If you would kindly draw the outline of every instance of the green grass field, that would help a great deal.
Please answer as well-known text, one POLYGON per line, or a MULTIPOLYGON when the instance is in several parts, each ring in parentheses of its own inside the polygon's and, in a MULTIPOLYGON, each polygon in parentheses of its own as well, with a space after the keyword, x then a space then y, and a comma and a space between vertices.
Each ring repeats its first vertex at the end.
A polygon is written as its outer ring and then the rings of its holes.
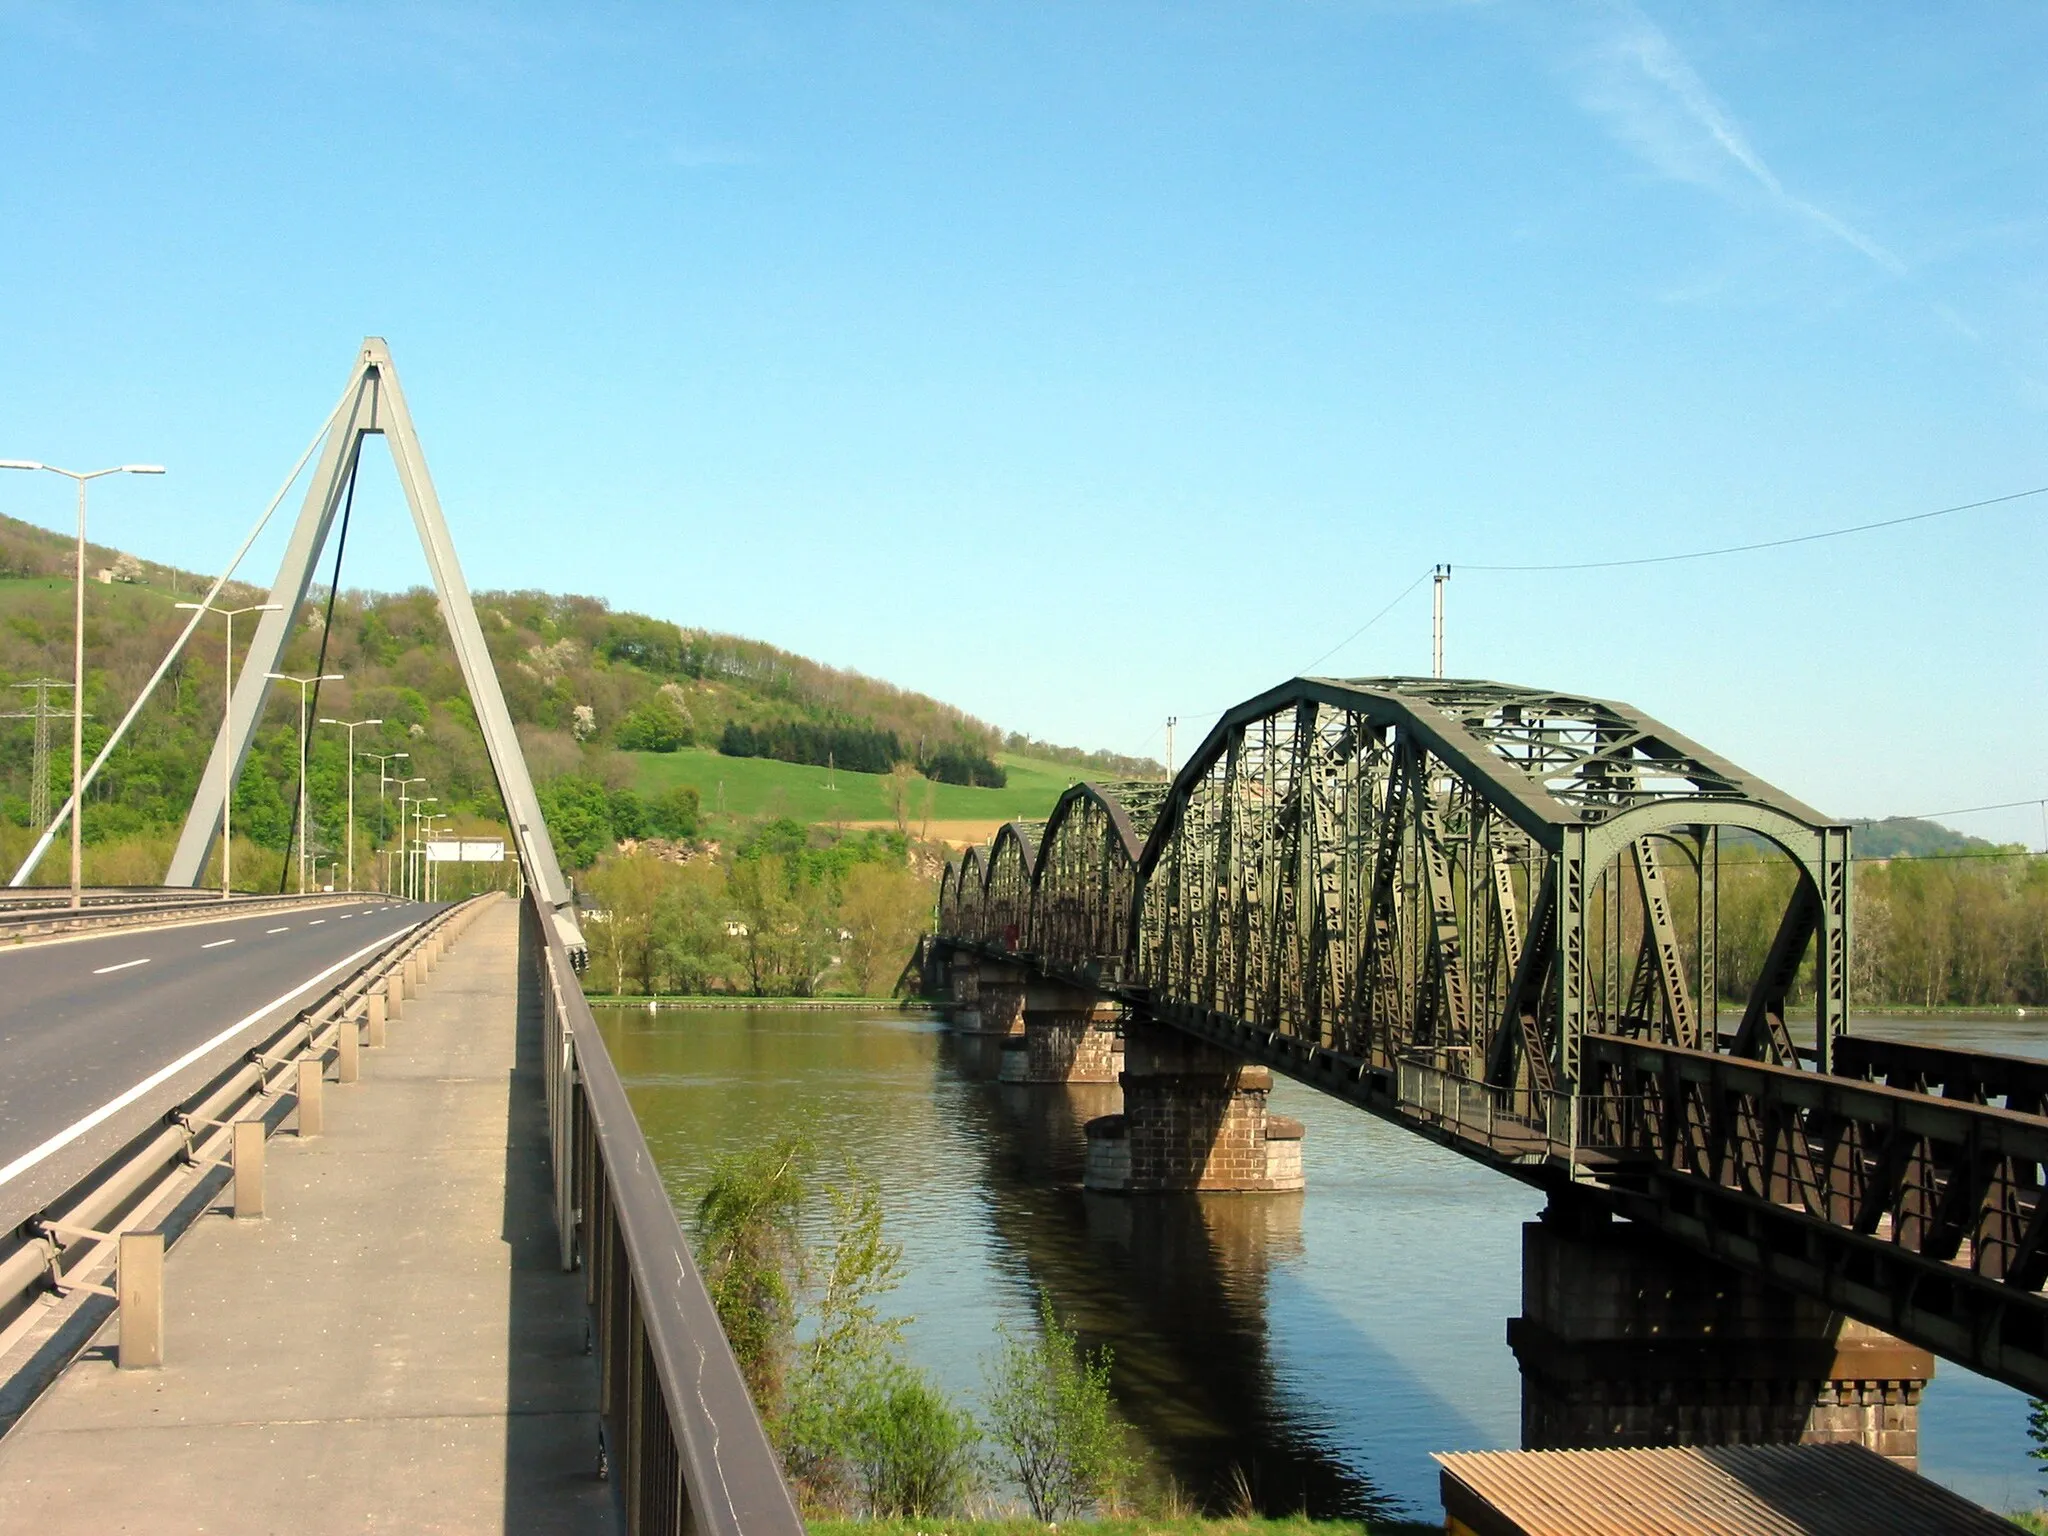
MULTIPOLYGON (((769 759, 728 757, 707 749, 687 749, 670 754, 632 753, 638 769, 637 790, 644 795, 682 783, 697 788, 707 816, 733 819, 790 817, 804 823, 883 822, 892 818, 883 776, 786 763, 769 759)), ((930 789, 932 822, 970 822, 1044 818, 1065 788, 1081 775, 1067 765, 1004 754, 999 759, 1008 772, 1008 785, 1000 790, 915 781, 912 787, 910 810, 913 829, 924 819, 926 789, 930 789)))

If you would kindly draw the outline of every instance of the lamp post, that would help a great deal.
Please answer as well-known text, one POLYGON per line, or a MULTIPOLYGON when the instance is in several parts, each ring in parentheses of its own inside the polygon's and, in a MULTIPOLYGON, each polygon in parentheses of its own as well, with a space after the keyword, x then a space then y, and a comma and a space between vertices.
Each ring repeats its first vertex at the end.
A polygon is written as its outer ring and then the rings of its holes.
POLYGON ((74 631, 73 725, 72 729, 70 825, 71 840, 70 907, 75 910, 82 908, 82 745, 84 649, 83 625, 86 547, 87 481, 113 474, 163 474, 164 468, 156 465, 123 465, 87 472, 72 471, 35 461, 0 460, 0 468, 51 472, 74 480, 77 490, 77 524, 74 631))
POLYGON ((299 893, 305 894, 308 879, 307 810, 308 788, 307 782, 309 687, 323 682, 344 680, 340 674, 325 674, 308 677, 301 677, 273 672, 265 674, 269 679, 296 683, 301 690, 300 768, 297 818, 299 893))
POLYGON ((433 824, 443 822, 452 824, 454 817, 446 813, 436 813, 424 818, 422 850, 423 880, 426 900, 431 901, 438 900, 438 874, 431 853, 431 842, 439 829, 433 824))
POLYGON ((434 796, 415 797, 414 804, 413 853, 408 855, 408 866, 411 878, 412 900, 418 901, 424 900, 425 872, 424 843, 420 825, 427 814, 418 808, 428 803, 438 803, 439 797, 434 796))
POLYGON ((233 680, 233 622, 237 616, 254 612, 278 611, 283 605, 266 603, 231 609, 223 609, 200 603, 180 602, 174 605, 181 610, 211 612, 225 617, 226 643, 224 659, 224 711, 222 769, 222 900, 228 901, 231 891, 231 802, 233 785, 232 750, 230 746, 233 680))
POLYGON ((409 882, 409 851, 407 809, 410 797, 406 794, 406 786, 416 783, 423 784, 428 781, 425 776, 415 776, 410 778, 393 780, 399 787, 399 847, 400 863, 397 894, 406 895, 409 882))
POLYGON ((353 786, 354 782, 353 765, 356 757, 353 741, 354 730, 363 726, 382 726, 381 718, 347 721, 322 717, 319 723, 345 728, 348 733, 347 887, 351 893, 356 889, 353 869, 354 835, 353 786))
MULTIPOLYGON (((380 841, 383 834, 387 783, 392 782, 387 773, 387 765, 395 759, 409 759, 409 754, 404 752, 381 754, 365 752, 362 757, 379 762, 380 813, 378 826, 380 841)), ((388 848, 385 852, 385 889, 389 891, 389 859, 388 848)))

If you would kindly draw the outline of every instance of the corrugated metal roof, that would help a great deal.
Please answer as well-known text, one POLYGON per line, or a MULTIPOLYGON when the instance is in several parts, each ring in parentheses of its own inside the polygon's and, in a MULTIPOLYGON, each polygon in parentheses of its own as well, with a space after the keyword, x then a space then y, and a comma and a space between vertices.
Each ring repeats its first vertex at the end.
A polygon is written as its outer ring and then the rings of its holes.
POLYGON ((1928 1481, 1857 1445, 1780 1445, 1439 1454, 1446 1510, 1482 1536, 1929 1536, 1929 1532, 1964 1536, 2012 1536, 2013 1526, 1938 1484, 1928 1481))

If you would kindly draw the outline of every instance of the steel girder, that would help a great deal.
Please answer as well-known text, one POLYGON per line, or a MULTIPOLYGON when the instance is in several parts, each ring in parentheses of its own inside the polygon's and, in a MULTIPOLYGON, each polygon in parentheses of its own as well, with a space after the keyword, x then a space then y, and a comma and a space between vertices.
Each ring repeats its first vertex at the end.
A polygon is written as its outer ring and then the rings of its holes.
POLYGON ((1848 867, 1846 829, 1626 704, 1485 681, 1298 678, 1227 712, 1172 784, 1074 785, 1031 845, 1031 824, 1014 824, 949 874, 950 933, 1144 985, 1155 998, 1209 1010, 1388 1068, 1405 1057, 1512 1091, 1521 1112, 1539 1117, 1547 1094, 1577 1083, 1584 1036, 1617 1032, 1786 1060, 1807 1053, 1823 1067, 1847 1023, 1848 867), (1723 828, 1776 847, 1798 871, 1774 944, 1733 1039, 1719 1040, 1713 903, 1723 828), (1785 1007, 1809 950, 1817 954, 1812 1040, 1795 1044, 1785 1007))

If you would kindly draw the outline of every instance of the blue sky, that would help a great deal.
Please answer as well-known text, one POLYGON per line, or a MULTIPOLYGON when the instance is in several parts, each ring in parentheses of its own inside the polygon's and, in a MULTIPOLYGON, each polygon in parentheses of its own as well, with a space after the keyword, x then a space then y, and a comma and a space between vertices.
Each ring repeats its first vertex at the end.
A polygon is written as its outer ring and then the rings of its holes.
MULTIPOLYGON (((1298 4, 516 6, 224 3, 0 6, 0 454, 83 464, 157 459, 171 472, 96 493, 95 537, 204 569, 225 559, 333 401, 361 335, 390 339, 473 585, 563 589, 772 642, 942 696, 1011 729, 1157 755, 1170 712, 1184 753, 1218 709, 1309 666, 1437 561, 1451 561, 1449 670, 1625 698, 1837 814, 1916 813, 2048 794, 2041 590, 2048 496, 1794 550, 1620 570, 1511 575, 1470 568, 1659 554, 1861 523, 2048 485, 2048 14, 2028 7, 1298 4)), ((423 579, 388 471, 367 478, 350 579, 387 588, 423 579)), ((1428 584, 1318 668, 1342 676, 1428 669, 1428 584)), ((52 477, 0 476, 0 510, 61 527, 67 488, 52 477)), ((2041 844, 2032 809, 1954 824, 2041 844)))

